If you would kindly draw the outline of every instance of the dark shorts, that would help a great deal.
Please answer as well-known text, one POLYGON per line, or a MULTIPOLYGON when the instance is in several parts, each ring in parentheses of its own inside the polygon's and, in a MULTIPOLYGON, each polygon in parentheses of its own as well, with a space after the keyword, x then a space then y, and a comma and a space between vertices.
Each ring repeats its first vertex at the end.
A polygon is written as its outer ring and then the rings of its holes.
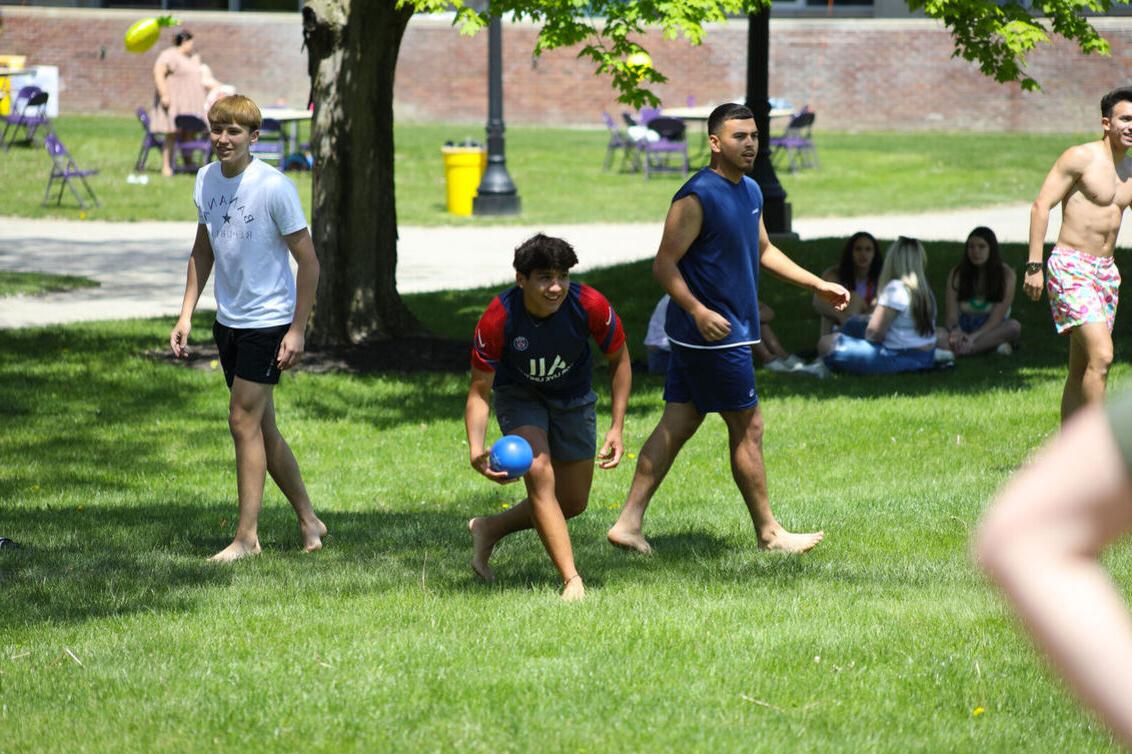
POLYGON ((551 458, 560 461, 576 461, 594 458, 596 450, 596 394, 590 391, 588 395, 572 400, 559 400, 543 397, 521 387, 508 385, 495 387, 494 392, 494 407, 498 423, 503 434, 513 434, 515 429, 524 426, 538 427, 546 433, 551 458))
POLYGON ((235 376, 247 381, 265 384, 278 384, 281 373, 276 362, 279 346, 290 325, 284 325, 260 329, 244 329, 230 328, 215 321, 213 328, 213 335, 219 351, 219 358, 228 387, 232 388, 235 376))
POLYGON ((989 313, 983 314, 961 313, 959 315, 958 325, 961 331, 968 334, 973 333, 980 329, 989 319, 989 313))
POLYGON ((758 404, 751 348, 747 345, 718 349, 694 349, 673 344, 664 391, 664 401, 674 403, 692 403, 700 413, 739 411, 748 409, 758 404))

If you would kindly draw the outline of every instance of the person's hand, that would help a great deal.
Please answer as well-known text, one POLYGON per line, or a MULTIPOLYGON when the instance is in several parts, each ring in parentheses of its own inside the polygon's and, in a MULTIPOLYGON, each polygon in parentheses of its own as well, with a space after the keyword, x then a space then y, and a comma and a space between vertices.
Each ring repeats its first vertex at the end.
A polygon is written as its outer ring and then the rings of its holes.
POLYGON ((851 296, 847 289, 837 283, 821 280, 814 293, 830 304, 838 311, 842 311, 848 306, 851 296))
POLYGON ((161 107, 167 109, 171 106, 171 98, 167 95, 161 95, 160 100, 161 107))
POLYGON ((191 329, 191 321, 187 319, 179 319, 171 332, 169 341, 171 350, 173 354, 176 358, 187 358, 188 354, 188 340, 191 329))
POLYGON ((720 314, 702 306, 693 317, 700 334, 709 342, 718 341, 726 337, 731 332, 731 326, 728 320, 720 314))
POLYGON ((1027 272, 1024 277, 1023 289, 1026 294, 1031 300, 1036 301, 1040 299, 1044 286, 1044 272, 1040 270, 1035 272, 1027 272))
POLYGON ((957 355, 969 354, 973 351, 975 339, 971 334, 965 333, 961 333, 954 349, 953 349, 957 355))
POLYGON ((957 329, 949 330, 948 339, 948 345, 950 350, 955 351, 957 350, 959 343, 964 334, 961 330, 957 329))
POLYGON ((603 469, 611 469, 618 465, 624 454, 624 447, 621 432, 611 428, 606 434, 603 445, 597 455, 599 462, 599 467, 603 469))
POLYGON ((305 348, 305 332, 290 329, 285 335, 280 344, 277 354, 276 362, 279 370, 286 370, 294 366, 298 361, 305 348))
POLYGON ((506 471, 496 471, 491 469, 490 464, 490 449, 471 456, 471 466, 478 472, 489 479, 499 484, 509 484, 517 481, 522 477, 510 478, 506 471))

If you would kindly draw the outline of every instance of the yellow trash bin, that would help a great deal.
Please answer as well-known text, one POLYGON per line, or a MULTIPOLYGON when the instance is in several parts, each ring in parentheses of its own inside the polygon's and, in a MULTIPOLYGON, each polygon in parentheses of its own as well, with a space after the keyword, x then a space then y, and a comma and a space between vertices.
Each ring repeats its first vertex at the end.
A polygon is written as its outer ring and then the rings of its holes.
POLYGON ((442 148, 446 182, 447 209, 449 213, 464 216, 472 216, 473 202, 486 165, 486 152, 482 147, 446 146, 442 148))
MULTIPOLYGON (((11 109, 11 91, 10 75, 0 75, 0 116, 5 116, 9 114, 11 109)), ((23 70, 26 62, 26 56, 20 55, 0 55, 0 68, 5 69, 10 72, 23 70)))

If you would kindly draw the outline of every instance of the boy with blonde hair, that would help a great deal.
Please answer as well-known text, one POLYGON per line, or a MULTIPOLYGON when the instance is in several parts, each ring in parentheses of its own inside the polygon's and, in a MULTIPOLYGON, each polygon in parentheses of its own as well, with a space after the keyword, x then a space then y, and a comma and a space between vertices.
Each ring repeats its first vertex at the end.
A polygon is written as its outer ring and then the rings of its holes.
POLYGON ((239 516, 234 542, 210 559, 224 563, 260 553, 257 525, 267 471, 289 500, 298 517, 305 551, 320 550, 327 529, 314 513, 294 455, 276 426, 273 391, 282 371, 294 366, 305 347, 305 329, 312 308, 320 267, 295 187, 283 174, 250 155, 250 146, 256 141, 262 118, 258 106, 246 96, 234 95, 217 100, 208 113, 210 137, 217 160, 197 173, 194 195, 199 223, 189 262, 181 314, 170 335, 170 347, 177 358, 186 357, 192 315, 208 277, 215 266, 217 312, 213 332, 230 395, 229 426, 235 446, 239 516), (298 264, 297 282, 290 268, 288 252, 298 264))

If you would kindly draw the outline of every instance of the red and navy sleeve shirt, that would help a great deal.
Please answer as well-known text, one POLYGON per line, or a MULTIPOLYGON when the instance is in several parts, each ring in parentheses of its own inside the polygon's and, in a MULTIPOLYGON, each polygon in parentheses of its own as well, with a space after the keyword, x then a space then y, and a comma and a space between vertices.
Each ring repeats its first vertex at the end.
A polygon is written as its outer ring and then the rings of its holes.
POLYGON ((605 297, 587 285, 571 282, 566 300, 554 314, 544 319, 535 318, 524 308, 522 290, 516 286, 498 295, 484 312, 474 332, 471 356, 472 368, 495 373, 495 386, 521 385, 549 398, 567 400, 588 395, 592 386, 592 358, 588 340, 592 336, 604 354, 612 354, 624 345, 625 337, 621 321, 605 297))

